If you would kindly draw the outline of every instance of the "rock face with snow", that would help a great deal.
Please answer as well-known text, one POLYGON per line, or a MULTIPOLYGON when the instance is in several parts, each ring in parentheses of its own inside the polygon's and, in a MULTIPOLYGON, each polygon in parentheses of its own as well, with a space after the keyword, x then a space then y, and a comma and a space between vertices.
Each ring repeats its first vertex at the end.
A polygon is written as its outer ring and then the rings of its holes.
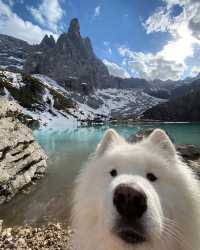
POLYGON ((104 89, 98 89, 86 96, 80 95, 76 95, 75 98, 85 109, 88 107, 92 110, 97 113, 102 114, 110 118, 119 120, 127 118, 135 118, 139 116, 149 107, 155 106, 159 103, 163 102, 163 100, 158 98, 154 98, 146 93, 141 89, 125 89, 109 88, 104 89))
POLYGON ((25 73, 38 74, 43 74, 48 76, 56 80, 65 87, 69 89, 76 90, 82 93, 82 88, 81 83, 84 82, 89 85, 85 87, 92 88, 97 87, 104 84, 105 86, 109 79, 109 75, 108 71, 106 67, 95 55, 93 51, 91 43, 89 38, 82 38, 80 32, 80 27, 78 19, 72 19, 68 32, 61 34, 56 43, 55 42, 52 37, 45 36, 45 37, 40 45, 35 47, 33 51, 29 56, 24 66, 25 73))
POLYGON ((64 125, 69 122, 87 121, 85 122, 102 121, 112 118, 118 119, 131 118, 135 118, 147 109, 163 101, 162 99, 156 98, 149 95, 139 88, 127 89, 108 88, 102 89, 95 89, 91 92, 85 87, 86 83, 81 83, 82 93, 78 91, 70 91, 58 84, 57 82, 46 76, 38 74, 32 75, 27 75, 20 73, 14 73, 7 71, 0 71, 0 97, 7 99, 15 99, 23 108, 23 114, 28 117, 21 117, 21 120, 27 120, 26 124, 35 124, 36 122, 40 123, 40 126, 45 126, 56 121, 60 121, 64 125))
POLYGON ((22 70, 23 68, 23 64, 25 61, 28 54, 30 53, 32 46, 30 45, 26 42, 16 38, 9 36, 0 34, 0 68, 4 69, 17 70, 22 70))
POLYGON ((26 124, 29 125, 30 120, 30 127, 34 123, 40 123, 41 126, 45 126, 50 121, 57 118, 67 118, 66 119, 71 117, 70 112, 76 109, 76 105, 70 96, 67 91, 61 91, 61 86, 59 89, 55 87, 55 83, 53 80, 45 81, 45 77, 41 77, 43 80, 38 79, 29 75, 26 75, 22 73, 15 73, 7 71, 0 71, 0 97, 5 99, 16 100, 23 108, 23 117, 21 114, 21 120, 26 120, 26 124))
POLYGON ((10 102, 4 100, 0 102, 0 203, 2 203, 9 200, 16 194, 26 186, 31 183, 32 180, 37 179, 44 175, 47 165, 47 156, 41 148, 35 141, 31 130, 16 119, 16 116, 22 111, 22 107, 21 107, 15 102, 10 102))

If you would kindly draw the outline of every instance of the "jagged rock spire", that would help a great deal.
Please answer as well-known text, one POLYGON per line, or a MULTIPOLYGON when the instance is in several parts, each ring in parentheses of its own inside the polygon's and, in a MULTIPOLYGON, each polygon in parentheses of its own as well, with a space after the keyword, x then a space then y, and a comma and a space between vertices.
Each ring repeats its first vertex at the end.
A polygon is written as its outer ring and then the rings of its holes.
POLYGON ((46 47, 53 48, 55 45, 56 44, 53 36, 51 35, 49 36, 47 35, 46 34, 40 44, 41 46, 46 47))
POLYGON ((75 34, 76 36, 80 36, 80 27, 79 20, 76 18, 75 18, 71 20, 68 32, 70 33, 68 34, 75 34))

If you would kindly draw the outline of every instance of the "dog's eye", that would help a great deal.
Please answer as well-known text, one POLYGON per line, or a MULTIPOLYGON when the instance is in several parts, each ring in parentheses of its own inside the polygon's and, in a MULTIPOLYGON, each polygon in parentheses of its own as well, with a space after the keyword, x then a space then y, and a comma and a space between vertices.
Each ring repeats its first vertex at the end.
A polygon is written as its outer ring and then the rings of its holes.
POLYGON ((114 169, 110 171, 110 175, 113 177, 116 177, 117 175, 117 170, 114 169))
POLYGON ((153 173, 147 173, 147 175, 146 176, 149 181, 154 182, 158 179, 153 173))

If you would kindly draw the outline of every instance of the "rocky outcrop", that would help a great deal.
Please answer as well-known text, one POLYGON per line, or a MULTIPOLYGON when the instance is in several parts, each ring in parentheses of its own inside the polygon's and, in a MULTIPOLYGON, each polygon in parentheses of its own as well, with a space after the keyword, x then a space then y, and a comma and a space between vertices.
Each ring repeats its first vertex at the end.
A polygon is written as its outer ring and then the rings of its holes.
POLYGON ((9 101, 3 102, 5 101, 0 101, 0 119, 8 117, 15 117, 22 112, 22 107, 15 102, 13 101, 9 101))
POLYGON ((20 113, 17 117, 22 123, 33 129, 39 128, 41 124, 45 125, 47 122, 56 117, 70 117, 70 110, 76 110, 76 103, 72 98, 69 92, 66 91, 58 85, 51 79, 49 79, 45 76, 34 76, 28 75, 21 73, 15 73, 8 71, 4 71, 0 70, 0 98, 14 100, 20 104, 23 108, 23 112, 20 113))
POLYGON ((41 42, 40 45, 40 47, 44 48, 42 49, 54 48, 56 44, 54 37, 51 35, 50 36, 46 35, 45 36, 41 42))
POLYGON ((26 42, 16 38, 9 36, 0 34, 0 68, 11 70, 23 71, 23 65, 25 61, 27 56, 30 52, 32 48, 33 47, 26 42))
MULTIPOLYGON (((199 177, 200 179, 200 147, 195 145, 185 144, 176 144, 176 149, 179 153, 179 154, 184 160, 196 173, 199 177)), ((127 139, 129 143, 134 143, 138 142, 147 137, 153 132, 154 128, 147 128, 149 129, 144 129, 140 130, 135 134, 132 135, 127 139)), ((173 141, 172 137, 171 140, 173 141)), ((169 136, 170 138, 170 135, 169 136)))
POLYGON ((26 73, 43 74, 48 76, 57 81, 65 87, 72 90, 76 90, 82 93, 82 89, 81 83, 87 83, 90 88, 96 87, 103 84, 104 82, 105 86, 109 78, 109 74, 107 69, 105 65, 96 57, 93 51, 91 43, 89 38, 82 38, 80 32, 80 27, 78 19, 73 19, 69 27, 68 33, 61 34, 55 45, 53 39, 54 38, 45 36, 45 37, 40 45, 35 47, 33 51, 29 56, 24 66, 24 70, 26 73))
POLYGON ((21 111, 22 108, 14 102, 8 102, 4 100, 0 102, 0 169, 0 203, 8 201, 16 194, 26 186, 32 182, 32 180, 37 179, 44 175, 47 165, 47 156, 35 140, 30 129, 17 120, 16 117, 21 111))

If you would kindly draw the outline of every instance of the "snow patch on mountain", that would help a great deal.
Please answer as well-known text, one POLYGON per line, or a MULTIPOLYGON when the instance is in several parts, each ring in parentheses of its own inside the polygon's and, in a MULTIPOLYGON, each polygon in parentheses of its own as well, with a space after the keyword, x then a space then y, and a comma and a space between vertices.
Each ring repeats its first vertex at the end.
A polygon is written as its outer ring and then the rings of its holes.
POLYGON ((7 79, 11 82, 12 86, 17 88, 18 89, 19 89, 24 86, 23 80, 22 79, 22 75, 19 73, 14 73, 7 71, 3 71, 4 74, 7 79))
POLYGON ((2 98, 14 99, 22 105, 24 114, 31 116, 35 120, 39 121, 41 128, 47 128, 51 129, 56 128, 62 129, 67 128, 70 126, 78 126, 82 122, 95 122, 106 121, 112 118, 120 119, 129 117, 134 118, 138 117, 147 109, 164 101, 161 99, 153 97, 146 93, 141 89, 118 89, 114 88, 102 89, 98 89, 86 94, 67 90, 49 77, 42 75, 25 76, 20 73, 14 73, 7 71, 0 71, 0 86, 3 90, 1 94, 2 98), (21 93, 29 95, 30 87, 35 96, 31 96, 30 104, 26 96, 20 97, 21 93), (17 91, 17 95, 12 93, 13 87, 17 91), (24 98, 26 102, 24 103, 24 98))

